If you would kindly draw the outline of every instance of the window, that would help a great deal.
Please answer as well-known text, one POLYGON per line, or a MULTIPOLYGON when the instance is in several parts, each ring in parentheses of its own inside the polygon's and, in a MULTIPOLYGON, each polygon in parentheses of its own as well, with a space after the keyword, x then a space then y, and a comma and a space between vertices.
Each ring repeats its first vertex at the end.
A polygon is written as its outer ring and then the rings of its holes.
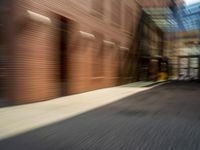
POLYGON ((132 9, 130 7, 126 6, 125 9, 125 30, 129 33, 131 33, 133 29, 133 18, 132 9))
POLYGON ((111 10, 111 17, 112 23, 116 25, 120 25, 121 23, 121 0, 112 0, 111 7, 112 5, 111 10))
POLYGON ((95 44, 93 52, 93 77, 100 78, 104 76, 104 54, 103 39, 103 35, 99 33, 96 32, 95 34, 96 38, 95 44))
POLYGON ((102 18, 104 13, 104 0, 92 0, 92 14, 97 17, 102 18))

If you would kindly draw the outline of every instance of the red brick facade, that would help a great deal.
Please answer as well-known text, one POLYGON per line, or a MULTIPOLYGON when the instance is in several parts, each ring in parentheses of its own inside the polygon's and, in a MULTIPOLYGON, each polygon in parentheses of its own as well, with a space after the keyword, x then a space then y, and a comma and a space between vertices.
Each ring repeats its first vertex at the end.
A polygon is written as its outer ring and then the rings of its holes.
POLYGON ((1 90, 2 98, 15 101, 17 103, 23 103, 40 101, 58 97, 70 94, 78 93, 122 84, 132 82, 136 80, 136 69, 137 55, 136 51, 137 47, 136 36, 140 14, 140 8, 136 2, 132 0, 117 1, 107 0, 102 1, 102 7, 98 0, 76 0, 21 0, 11 1, 13 8, 10 12, 11 21, 7 23, 7 29, 10 33, 9 42, 5 42, 9 48, 4 50, 10 52, 5 55, 10 57, 4 61, 9 69, 5 77, 0 79, 4 86, 1 90), (67 28, 60 28, 60 22, 66 23, 67 28), (116 10, 115 5, 120 11, 118 12, 111 12, 116 10), (67 41, 65 43, 63 39, 67 41))

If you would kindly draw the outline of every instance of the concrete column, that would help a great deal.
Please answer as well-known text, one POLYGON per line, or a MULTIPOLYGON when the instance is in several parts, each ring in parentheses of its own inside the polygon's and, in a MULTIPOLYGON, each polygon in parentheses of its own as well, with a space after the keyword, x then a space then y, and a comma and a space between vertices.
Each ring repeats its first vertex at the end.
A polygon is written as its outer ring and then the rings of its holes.
POLYGON ((187 72, 189 78, 190 76, 190 59, 191 61, 190 57, 186 58, 188 59, 188 69, 187 72))
POLYGON ((178 79, 180 79, 180 58, 179 56, 177 60, 179 61, 177 61, 178 67, 177 66, 178 74, 178 79))
POLYGON ((200 55, 198 58, 198 79, 200 79, 200 55))

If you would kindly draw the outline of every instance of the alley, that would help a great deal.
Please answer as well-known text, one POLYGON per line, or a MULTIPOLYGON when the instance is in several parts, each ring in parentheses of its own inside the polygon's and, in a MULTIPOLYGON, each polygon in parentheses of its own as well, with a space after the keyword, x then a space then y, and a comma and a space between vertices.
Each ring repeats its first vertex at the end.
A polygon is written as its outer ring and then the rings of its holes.
MULTIPOLYGON (((24 150, 52 150, 56 149, 63 150, 199 150, 200 148, 200 97, 200 84, 195 82, 184 82, 176 81, 156 86, 147 90, 141 91, 124 98, 120 100, 75 116, 34 130, 1 140, 0 145, 0 149, 5 150, 13 150, 17 149, 24 150)), ((125 87, 133 90, 136 87, 125 87)))

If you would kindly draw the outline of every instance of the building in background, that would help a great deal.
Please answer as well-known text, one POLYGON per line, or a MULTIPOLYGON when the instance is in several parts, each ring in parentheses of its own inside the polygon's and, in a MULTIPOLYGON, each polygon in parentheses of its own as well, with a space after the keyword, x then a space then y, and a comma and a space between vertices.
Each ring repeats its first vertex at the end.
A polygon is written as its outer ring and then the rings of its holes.
POLYGON ((139 37, 139 45, 138 52, 139 50, 138 75, 138 80, 143 80, 141 81, 148 80, 157 80, 158 78, 158 74, 161 72, 167 72, 167 60, 164 56, 163 53, 164 33, 155 23, 152 19, 147 13, 145 9, 143 9, 142 20, 141 18, 140 25, 140 33, 138 39, 139 37))

